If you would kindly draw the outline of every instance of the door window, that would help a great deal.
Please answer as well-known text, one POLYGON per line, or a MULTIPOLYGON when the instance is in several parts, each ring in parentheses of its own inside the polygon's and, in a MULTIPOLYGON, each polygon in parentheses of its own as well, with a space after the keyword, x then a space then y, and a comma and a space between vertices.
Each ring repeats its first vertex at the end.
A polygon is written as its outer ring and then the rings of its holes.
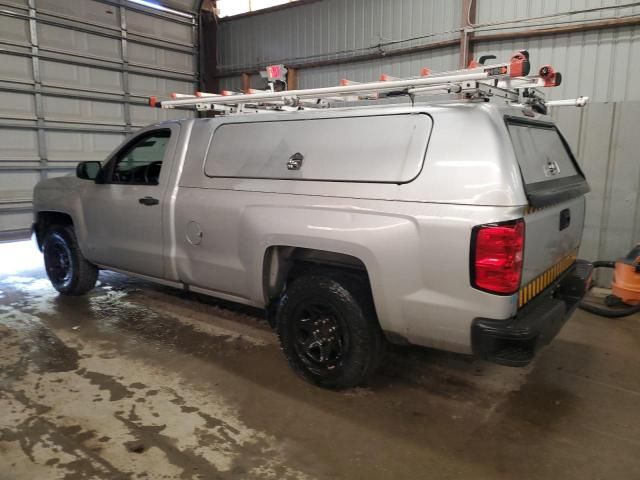
POLYGON ((170 129, 165 129, 148 133, 136 139, 120 153, 118 155, 113 163, 110 177, 108 183, 143 185, 158 185, 161 170, 167 144, 170 137, 170 129))

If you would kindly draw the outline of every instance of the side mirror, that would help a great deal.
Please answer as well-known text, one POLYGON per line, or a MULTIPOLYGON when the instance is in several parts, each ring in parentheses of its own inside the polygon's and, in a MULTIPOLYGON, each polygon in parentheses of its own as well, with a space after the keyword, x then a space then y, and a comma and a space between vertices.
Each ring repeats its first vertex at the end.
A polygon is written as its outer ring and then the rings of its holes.
POLYGON ((101 170, 101 163, 97 161, 85 161, 78 164, 76 168, 76 176, 81 179, 91 180, 95 181, 99 174, 101 170))

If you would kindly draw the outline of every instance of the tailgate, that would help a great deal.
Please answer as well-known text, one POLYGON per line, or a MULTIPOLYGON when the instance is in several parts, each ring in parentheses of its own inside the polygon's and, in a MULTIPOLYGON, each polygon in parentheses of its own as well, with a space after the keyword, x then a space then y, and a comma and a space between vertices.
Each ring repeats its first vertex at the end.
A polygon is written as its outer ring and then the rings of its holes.
POLYGON ((548 286, 574 263, 581 240, 585 215, 585 195, 590 189, 566 142, 553 123, 507 117, 506 122, 523 179, 529 204, 525 216, 525 241, 521 289, 519 299, 520 307, 525 304, 548 286))
POLYGON ((584 197, 583 196, 543 209, 530 211, 524 218, 525 222, 525 241, 522 278, 522 287, 520 291, 519 306, 522 306, 548 286, 573 264, 577 257, 577 252, 580 245, 584 223, 585 209, 584 197))

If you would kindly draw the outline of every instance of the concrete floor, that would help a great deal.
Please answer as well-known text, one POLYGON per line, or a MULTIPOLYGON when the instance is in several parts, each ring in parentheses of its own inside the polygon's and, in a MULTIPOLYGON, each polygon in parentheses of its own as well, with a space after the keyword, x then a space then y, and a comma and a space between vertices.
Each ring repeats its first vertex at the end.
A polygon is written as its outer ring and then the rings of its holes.
POLYGON ((291 373, 267 324, 253 312, 109 273, 101 274, 99 287, 85 298, 62 298, 49 286, 31 243, 0 247, 0 479, 174 478, 231 479, 414 479, 418 478, 529 479, 639 479, 640 467, 640 317, 609 320, 578 312, 551 346, 527 369, 509 369, 460 356, 420 349, 393 349, 372 387, 343 393, 326 392, 302 382, 291 373))

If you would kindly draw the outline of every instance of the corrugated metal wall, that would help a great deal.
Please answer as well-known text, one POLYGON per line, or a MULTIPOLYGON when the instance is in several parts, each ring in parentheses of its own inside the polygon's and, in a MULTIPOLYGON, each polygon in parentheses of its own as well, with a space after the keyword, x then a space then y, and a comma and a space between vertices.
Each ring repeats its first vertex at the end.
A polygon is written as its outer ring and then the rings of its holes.
POLYGON ((319 67, 311 69, 301 69, 298 73, 299 88, 311 88, 335 85, 339 79, 345 78, 360 82, 377 80, 382 73, 400 77, 417 76, 423 67, 427 67, 434 71, 444 71, 458 68, 458 47, 446 47, 430 51, 392 57, 382 60, 371 60, 354 63, 319 67))
POLYGON ((608 19, 626 19, 640 15, 640 6, 624 7, 620 6, 635 3, 628 0, 477 0, 477 16, 476 23, 480 25, 474 32, 479 42, 474 45, 475 55, 494 54, 500 59, 506 59, 516 50, 525 49, 530 52, 534 71, 546 64, 551 64, 564 74, 562 86, 549 90, 548 97, 552 99, 567 98, 583 95, 590 96, 592 102, 603 102, 633 100, 640 100, 640 94, 629 80, 640 74, 640 26, 632 26, 574 33, 549 35, 536 38, 498 41, 482 41, 483 36, 500 33, 518 32, 535 28, 571 26, 608 19), (571 15, 557 15, 565 12, 578 12, 571 15))
POLYGON ((481 42, 475 46, 475 51, 480 55, 491 53, 501 58, 508 58, 516 49, 527 49, 530 53, 534 71, 546 64, 551 64, 563 73, 563 81, 561 85, 546 92, 549 99, 571 98, 580 95, 588 95, 592 102, 600 102, 634 100, 640 100, 640 93, 632 81, 640 74, 640 27, 622 27, 614 30, 584 32, 579 34, 561 35, 537 39, 525 39, 494 42, 481 42))
MULTIPOLYGON (((592 102, 586 109, 556 109, 553 115, 569 139, 592 186, 588 199, 588 211, 581 255, 589 259, 613 259, 624 253, 640 239, 640 137, 638 127, 640 116, 640 91, 634 80, 640 76, 640 29, 638 25, 520 39, 482 40, 483 36, 515 32, 529 29, 567 26, 613 18, 625 19, 640 15, 640 6, 624 7, 631 0, 477 0, 474 55, 495 54, 501 60, 507 60, 513 52, 523 48, 530 51, 533 68, 551 64, 564 74, 563 85, 548 92, 551 98, 567 98, 583 95, 591 96, 592 102), (584 12, 559 16, 563 12, 584 12)), ((435 71, 457 68, 459 61, 459 46, 454 44, 441 48, 394 56, 395 49, 459 38, 461 19, 461 1, 391 0, 321 0, 296 7, 222 22, 220 29, 220 69, 223 74, 257 69, 271 63, 298 64, 298 87, 305 88, 334 85, 342 78, 363 81, 377 79, 382 72, 398 76, 416 75, 424 65, 435 71), (364 61, 304 68, 306 62, 329 61, 369 53, 377 49, 393 54, 364 61)), ((241 83, 238 76, 220 78, 223 88, 240 88, 241 83)), ((252 87, 263 88, 262 80, 255 73, 251 79, 252 87)))
MULTIPOLYGON (((148 95, 173 91, 193 93, 197 80, 197 41, 195 19, 148 9, 124 0, 0 0, 0 232, 19 231, 30 226, 32 188, 40 179, 69 174, 80 160, 102 160, 130 132, 149 123, 168 118, 189 116, 190 112, 153 109, 146 106, 148 95)), ((171 6, 193 8, 194 0, 174 0, 171 6)))
MULTIPOLYGON (((625 102, 593 103, 582 109, 570 108, 555 109, 552 115, 576 154, 591 186, 591 191, 587 197, 587 216, 580 256, 589 259, 616 259, 640 241, 640 159, 640 136, 638 132, 638 121, 640 117, 640 102, 625 102)), ((609 277, 605 275, 604 285, 608 284, 609 277)))
POLYGON ((262 67, 266 64, 295 59, 300 63, 344 55, 353 55, 366 52, 380 44, 388 44, 388 49, 413 46, 427 41, 434 42, 457 38, 460 19, 460 5, 458 1, 444 0, 324 0, 303 4, 299 6, 237 19, 220 22, 220 60, 219 69, 223 71, 262 67), (415 40, 390 43, 415 37, 415 40))
MULTIPOLYGON (((457 45, 398 56, 392 55, 400 49, 417 47, 458 38, 462 14, 460 0, 322 0, 272 12, 221 21, 220 28, 219 70, 222 74, 237 73, 221 78, 221 88, 240 88, 239 72, 256 70, 273 63, 303 64, 338 59, 347 60, 351 57, 384 50, 388 56, 360 62, 299 69, 298 84, 300 88, 335 85, 342 77, 360 81, 377 79, 382 72, 398 76, 416 75, 421 67, 427 66, 434 71, 457 68, 459 61, 459 50, 457 45)), ((482 36, 545 27, 574 25, 581 22, 640 15, 640 6, 597 10, 602 8, 628 4, 631 0, 477 0, 477 7, 475 55, 494 54, 501 60, 507 60, 513 52, 522 48, 529 49, 534 69, 550 62, 564 74, 564 84, 548 93, 551 98, 564 98, 580 95, 589 95, 596 101, 640 100, 640 94, 629 80, 640 75, 640 27, 634 26, 516 40, 482 41, 482 36), (563 12, 583 11, 587 9, 592 11, 570 15, 538 18, 563 12)), ((253 82, 255 87, 264 87, 257 75, 253 82)))
POLYGON ((636 6, 630 7, 618 7, 625 4, 636 3, 629 0, 479 0, 477 4, 477 14, 476 23, 481 25, 519 20, 527 20, 526 24, 512 24, 510 29, 514 30, 527 28, 533 23, 548 25, 554 23, 567 24, 567 17, 556 16, 552 18, 537 19, 543 16, 556 15, 563 12, 583 12, 572 15, 570 21, 581 22, 605 19, 614 16, 620 18, 628 15, 640 13, 640 7, 636 6), (598 10, 602 7, 617 7, 613 9, 598 10))
MULTIPOLYGON (((322 0, 282 10, 220 22, 219 72, 255 70, 272 63, 290 63, 295 59, 296 64, 309 64, 319 60, 348 59, 355 56, 374 53, 383 48, 389 52, 434 42, 453 41, 457 40, 461 12, 460 2, 448 0, 322 0)), ((299 88, 331 85, 346 77, 357 81, 377 78, 382 71, 396 75, 417 74, 426 62, 433 69, 458 67, 457 49, 447 48, 435 51, 339 66, 332 66, 300 70, 299 88)), ((240 84, 239 76, 221 78, 221 88, 237 88, 240 84)))

